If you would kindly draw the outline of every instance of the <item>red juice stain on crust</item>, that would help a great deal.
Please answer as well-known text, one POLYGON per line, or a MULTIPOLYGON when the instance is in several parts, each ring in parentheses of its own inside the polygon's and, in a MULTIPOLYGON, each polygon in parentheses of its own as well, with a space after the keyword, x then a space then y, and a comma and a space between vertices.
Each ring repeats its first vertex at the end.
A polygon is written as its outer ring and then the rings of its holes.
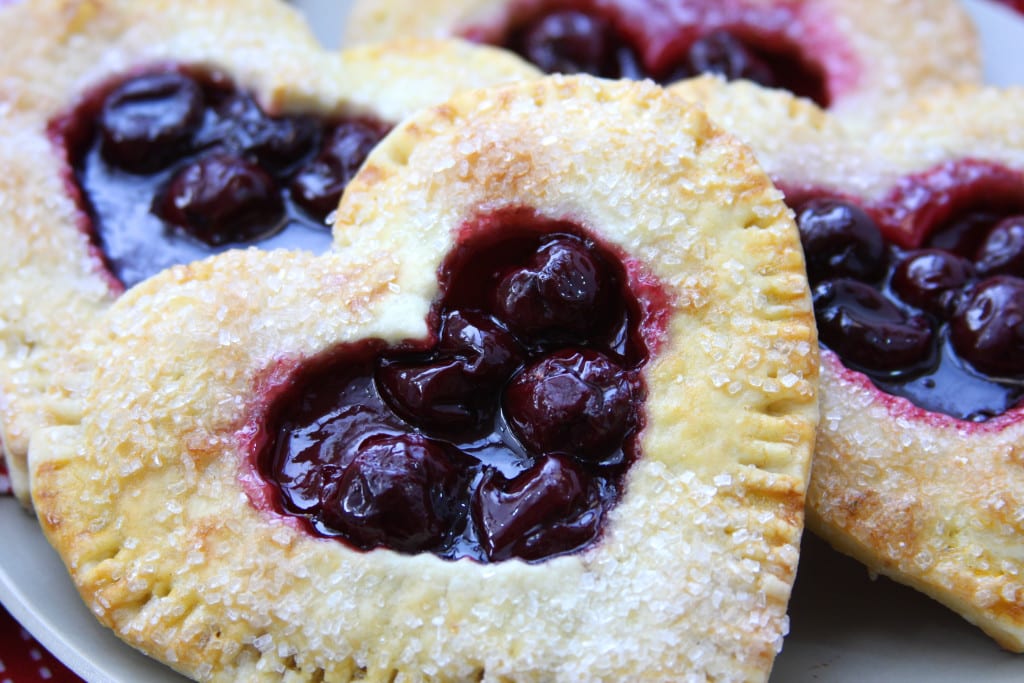
POLYGON ((965 435, 977 433, 997 433, 1024 419, 1024 406, 1018 405, 992 418, 982 422, 967 421, 939 412, 917 406, 908 398, 892 394, 878 388, 866 374, 849 368, 843 362, 839 354, 829 349, 822 349, 821 359, 842 382, 875 394, 878 401, 892 417, 924 423, 942 429, 953 428, 965 435))
POLYGON ((280 507, 280 490, 260 474, 259 459, 275 436, 267 431, 267 426, 272 420, 272 410, 293 391, 296 378, 303 365, 303 361, 296 359, 279 359, 255 378, 250 402, 247 409, 247 421, 235 434, 236 444, 243 457, 239 473, 239 482, 254 508, 298 529, 309 530, 309 526, 305 519, 297 516, 281 515, 275 513, 280 507))
POLYGON ((241 482, 255 507, 315 535, 336 539, 362 551, 382 547, 405 553, 429 552, 445 559, 471 558, 485 563, 516 557, 532 562, 583 550, 599 540, 607 513, 618 503, 629 469, 639 456, 639 436, 645 426, 643 367, 661 345, 668 316, 668 297, 652 275, 644 275, 636 261, 628 268, 613 249, 598 242, 573 221, 545 219, 526 209, 490 213, 467 221, 458 232, 457 244, 438 270, 440 294, 428 318, 429 338, 388 344, 374 338, 342 346, 311 360, 278 362, 258 378, 247 424, 236 434, 245 455, 241 482))
POLYGON ((976 206, 983 206, 1000 211, 1024 210, 1024 174, 994 163, 970 158, 942 164, 923 173, 901 179, 883 200, 868 207, 875 216, 887 239, 906 247, 919 247, 937 227, 976 206))

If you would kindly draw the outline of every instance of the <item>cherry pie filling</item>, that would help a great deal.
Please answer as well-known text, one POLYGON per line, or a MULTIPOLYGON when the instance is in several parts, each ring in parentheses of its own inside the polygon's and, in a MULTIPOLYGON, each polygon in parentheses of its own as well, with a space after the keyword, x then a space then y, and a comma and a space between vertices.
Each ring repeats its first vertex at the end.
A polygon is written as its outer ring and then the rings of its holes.
POLYGON ((793 202, 806 256, 821 344, 836 352, 846 366, 863 373, 882 391, 909 399, 915 406, 968 421, 984 422, 1016 406, 1024 394, 1024 175, 982 162, 961 161, 906 180, 884 202, 864 206, 847 198, 822 196, 793 202), (900 244, 885 239, 886 234, 903 237, 900 244))
POLYGON ((798 27, 803 23, 799 9, 783 1, 774 6, 749 6, 739 1, 682 0, 676 17, 661 6, 644 7, 644 2, 601 3, 594 0, 577 0, 569 2, 550 2, 529 13, 516 15, 509 28, 500 35, 478 29, 467 32, 470 38, 480 37, 512 50, 547 73, 584 73, 609 78, 651 79, 664 84, 702 74, 716 74, 729 79, 747 79, 769 87, 783 88, 827 107, 830 99, 823 66, 812 57, 821 42, 807 40, 798 27))
POLYGON ((51 122, 50 135, 69 162, 69 185, 82 210, 84 226, 109 273, 126 288, 172 265, 191 262, 229 248, 257 244, 264 248, 301 248, 320 252, 328 247, 332 238, 325 221, 339 202, 342 191, 370 151, 389 129, 384 123, 364 117, 326 119, 304 114, 270 115, 249 94, 237 88, 224 73, 183 67, 160 67, 110 82, 87 94, 72 112, 51 122))
POLYGON ((641 373, 659 336, 658 287, 637 284, 618 255, 572 223, 510 214, 497 219, 500 228, 468 231, 439 269, 440 294, 430 313, 431 339, 390 345, 375 339, 347 345, 301 368, 271 403, 255 432, 267 434, 267 442, 254 446, 255 464, 277 510, 300 518, 308 530, 363 550, 386 548, 407 554, 428 552, 445 559, 471 558, 485 563, 517 558, 533 562, 582 550, 598 541, 605 519, 621 495, 627 471, 639 456, 638 435, 644 425, 645 386, 641 373))

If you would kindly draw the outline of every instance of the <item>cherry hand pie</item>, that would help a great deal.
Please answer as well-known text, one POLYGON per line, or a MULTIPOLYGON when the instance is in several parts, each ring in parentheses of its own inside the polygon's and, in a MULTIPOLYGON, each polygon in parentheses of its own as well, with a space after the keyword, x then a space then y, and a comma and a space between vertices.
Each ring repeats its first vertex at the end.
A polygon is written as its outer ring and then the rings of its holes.
POLYGON ((367 154, 392 125, 419 107, 443 100, 457 90, 531 77, 537 72, 515 57, 494 49, 427 41, 355 49, 338 55, 322 52, 298 14, 282 3, 262 0, 186 4, 153 0, 33 0, 0 12, 0 97, 3 101, 0 195, 9 201, 0 220, 3 237, 0 378, 3 382, 2 433, 16 494, 27 499, 24 456, 33 427, 62 415, 44 416, 40 401, 61 350, 78 340, 88 322, 126 288, 173 264, 188 262, 229 248, 250 245, 324 250, 332 240, 325 219, 336 207, 343 188, 367 154))
POLYGON ((694 108, 652 83, 557 77, 462 94, 401 124, 378 146, 349 186, 337 211, 336 248, 320 256, 298 251, 234 251, 166 271, 130 290, 112 306, 74 350, 64 408, 68 423, 38 431, 30 451, 33 497, 40 520, 93 613, 127 642, 198 680, 413 680, 492 681, 765 680, 787 629, 786 606, 794 575, 817 406, 817 342, 798 234, 786 206, 748 151, 694 108))
POLYGON ((1024 91, 959 89, 933 94, 890 121, 869 139, 849 132, 823 112, 784 93, 707 78, 674 86, 676 93, 703 103, 713 118, 749 142, 794 209, 805 251, 823 355, 821 417, 808 504, 808 526, 873 570, 917 588, 953 608, 1012 651, 1024 651, 1024 287, 1024 139, 1019 128, 1024 112, 1024 91))
POLYGON ((549 73, 585 73, 612 78, 650 78, 665 84, 706 72, 783 88, 843 114, 874 114, 913 93, 941 84, 981 82, 979 50, 971 20, 956 0, 859 0, 486 0, 356 0, 345 27, 349 43, 391 38, 459 36, 508 48, 549 73))

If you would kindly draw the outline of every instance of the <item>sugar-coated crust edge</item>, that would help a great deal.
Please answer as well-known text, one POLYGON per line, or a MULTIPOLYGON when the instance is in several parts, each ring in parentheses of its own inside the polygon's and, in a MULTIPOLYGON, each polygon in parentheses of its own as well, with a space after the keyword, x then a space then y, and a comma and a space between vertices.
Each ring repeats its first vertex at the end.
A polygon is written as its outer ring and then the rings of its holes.
POLYGON ((822 413, 808 498, 807 526, 839 549, 866 564, 871 569, 925 593, 952 608, 1008 650, 1024 653, 1024 579, 1021 560, 1024 540, 1024 426, 1020 407, 999 424, 978 430, 953 419, 938 419, 903 400, 885 399, 860 376, 847 370, 832 352, 823 353, 821 409, 822 413))
MULTIPOLYGON (((846 41, 853 64, 838 59, 825 67, 835 81, 842 84, 832 111, 852 120, 865 117, 875 121, 908 97, 943 85, 982 82, 980 49, 974 24, 960 1, 952 0, 870 0, 853 3, 842 0, 801 0, 787 5, 798 7, 808 23, 827 23, 846 41), (929 44, 933 49, 921 50, 920 45, 929 44)), ((346 45, 400 37, 442 37, 462 34, 467 28, 502 27, 519 16, 556 3, 548 0, 356 0, 346 21, 344 35, 346 45)), ((747 0, 750 6, 779 5, 778 0, 747 0)), ((617 6, 616 0, 597 0, 596 5, 617 6)))
MULTIPOLYGON (((1024 652, 1024 484, 1024 409, 1017 408, 982 427, 918 409, 908 402, 879 392, 863 375, 844 368, 834 352, 823 352, 820 423, 808 497, 808 527, 873 570, 927 593, 973 622, 1009 651, 1024 652)), ((1024 135, 1018 123, 1024 116, 1024 89, 954 88, 936 92, 914 103, 867 136, 851 131, 814 105, 783 93, 705 78, 674 86, 674 93, 705 105, 711 117, 749 143, 770 175, 784 186, 812 186, 870 200, 882 199, 899 179, 962 158, 988 160, 1024 173, 1024 135)))
POLYGON ((0 131, 5 141, 0 159, 7 171, 0 180, 0 195, 8 205, 0 222, 0 238, 8 246, 1 257, 4 300, 0 305, 2 352, 0 356, 0 429, 14 490, 23 502, 29 502, 24 458, 33 429, 49 422, 61 423, 63 416, 45 414, 43 400, 57 357, 116 295, 79 226, 83 218, 68 194, 65 182, 66 164, 45 133, 50 120, 68 111, 87 90, 140 66, 173 62, 205 65, 226 70, 271 111, 301 110, 335 114, 369 114, 394 124, 421 107, 446 99, 454 91, 538 76, 536 70, 510 54, 457 41, 415 40, 361 47, 335 54, 320 49, 299 13, 278 0, 236 0, 182 4, 165 0, 39 0, 4 9, 0 22, 0 131))
POLYGON ((341 203, 337 251, 320 257, 286 252, 235 252, 167 271, 127 292, 68 358, 68 400, 80 412, 75 423, 41 430, 32 443, 33 494, 43 529, 61 553, 90 609, 126 641, 200 680, 353 680, 390 680, 396 674, 439 680, 766 680, 786 627, 785 609, 796 566, 806 479, 816 416, 816 343, 801 253, 789 214, 747 151, 709 124, 703 114, 650 84, 605 83, 591 79, 547 79, 495 91, 467 94, 408 121, 376 150, 341 203), (432 277, 461 219, 481 206, 474 185, 509 202, 531 203, 541 214, 573 217, 647 266, 676 297, 664 349, 646 373, 649 395, 643 451, 600 545, 584 553, 531 566, 517 561, 488 565, 379 551, 359 554, 336 542, 311 538, 274 513, 256 511, 240 486, 238 432, 252 413, 253 386, 271 370, 367 335, 396 340, 424 334, 424 317, 437 288, 432 277), (636 158, 601 147, 636 147, 636 158), (435 163, 445 148, 452 165, 440 170, 435 163))

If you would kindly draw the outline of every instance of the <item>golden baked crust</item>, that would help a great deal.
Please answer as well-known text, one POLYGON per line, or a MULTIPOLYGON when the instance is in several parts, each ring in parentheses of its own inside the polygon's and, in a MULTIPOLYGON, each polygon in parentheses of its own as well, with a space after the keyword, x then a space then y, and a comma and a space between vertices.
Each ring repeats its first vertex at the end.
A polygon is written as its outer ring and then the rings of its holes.
MULTIPOLYGON (((808 526, 839 549, 859 559, 871 569, 921 590, 957 611, 1009 650, 1024 652, 1024 486, 1024 406, 980 425, 921 410, 906 400, 881 393, 863 374, 847 369, 832 351, 823 351, 821 417, 808 500, 808 526)), ((751 144, 770 176, 786 188, 816 187, 869 201, 881 199, 901 179, 962 158, 993 162, 1019 172, 1024 171, 1024 136, 1018 124, 1024 115, 1024 89, 956 89, 933 94, 907 108, 869 138, 851 132, 812 105, 779 92, 704 78, 673 87, 675 93, 703 103, 712 118, 751 144)))
POLYGON ((536 76, 535 70, 510 54, 454 41, 410 41, 357 48, 336 55, 321 51, 298 13, 276 0, 182 3, 159 0, 41 0, 14 5, 0 14, 0 124, 3 140, 0 157, 6 171, 0 179, 0 196, 5 205, 0 221, 0 238, 6 245, 2 271, 4 299, 0 306, 0 380, 2 387, 0 429, 16 494, 27 502, 24 459, 31 430, 47 420, 38 401, 52 375, 54 356, 73 343, 97 311, 109 305, 116 295, 79 226, 84 219, 67 191, 65 159, 46 134, 48 122, 67 112, 89 89, 141 66, 165 63, 199 64, 224 69, 271 112, 303 111, 334 115, 368 114, 393 124, 423 106, 444 100, 455 91, 536 76))
POLYGON ((747 150, 709 123, 703 113, 649 84, 558 77, 459 96, 406 122, 380 144, 345 194, 336 227, 338 249, 320 257, 288 252, 233 252, 162 273, 125 294, 69 357, 65 400, 79 412, 70 424, 39 430, 30 450, 34 500, 43 529, 61 554, 90 609, 129 643, 200 680, 481 680, 494 681, 669 680, 764 681, 787 628, 786 606, 797 561, 805 482, 816 419, 816 340, 798 237, 786 208, 747 150), (600 543, 581 553, 532 564, 514 560, 490 565, 381 550, 358 552, 339 542, 309 536, 276 512, 257 512, 240 483, 248 456, 237 434, 260 408, 254 389, 269 371, 295 366, 343 342, 377 337, 391 342, 426 335, 426 314, 438 291, 436 271, 468 218, 509 205, 576 222, 626 252, 667 289, 671 299, 663 347, 644 369, 649 394, 640 455, 600 543))
MULTIPOLYGON (((800 0, 784 4, 796 8, 803 24, 792 29, 794 42, 829 51, 825 69, 833 96, 832 111, 848 116, 876 114, 879 108, 888 109, 911 94, 951 83, 980 83, 982 78, 980 52, 973 24, 961 3, 954 0, 800 0)), ((466 34, 468 30, 490 32, 496 41, 505 27, 539 8, 556 5, 555 0, 356 0, 345 26, 345 40, 350 44, 400 37, 441 37, 466 34)), ((668 7, 714 4, 681 0, 667 2, 610 0, 592 0, 591 4, 654 16, 668 7)), ((780 5, 779 0, 744 0, 733 5, 754 7, 780 5)), ((664 16, 652 19, 654 23, 668 21, 664 16)))

